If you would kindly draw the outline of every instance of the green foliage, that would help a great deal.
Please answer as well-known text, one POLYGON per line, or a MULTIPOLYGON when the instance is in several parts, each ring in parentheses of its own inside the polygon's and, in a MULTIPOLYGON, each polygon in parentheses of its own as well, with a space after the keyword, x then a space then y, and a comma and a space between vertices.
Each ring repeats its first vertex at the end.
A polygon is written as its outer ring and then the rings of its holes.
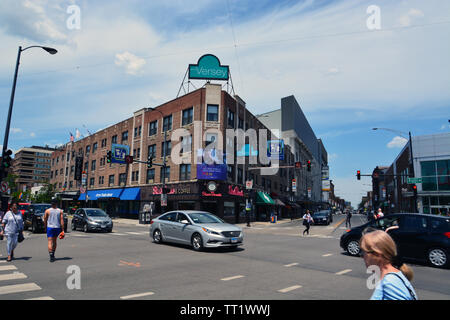
POLYGON ((32 201, 35 203, 50 203, 53 197, 55 192, 54 193, 53 187, 51 184, 47 183, 44 186, 37 195, 33 195, 32 197, 32 201))

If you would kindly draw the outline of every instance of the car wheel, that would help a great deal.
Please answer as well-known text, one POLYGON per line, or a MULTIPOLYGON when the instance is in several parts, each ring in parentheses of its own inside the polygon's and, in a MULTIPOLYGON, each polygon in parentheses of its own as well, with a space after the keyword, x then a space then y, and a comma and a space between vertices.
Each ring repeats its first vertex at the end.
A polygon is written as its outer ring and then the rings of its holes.
POLYGON ((195 233, 192 237, 191 241, 192 247, 195 251, 201 251, 203 248, 203 243, 201 235, 197 233, 195 233))
POLYGON ((36 221, 34 220, 33 219, 31 230, 32 233, 37 233, 38 230, 36 221))
POLYGON ((83 228, 83 230, 86 234, 89 230, 88 225, 86 222, 83 228))
POLYGON ((76 231, 76 224, 72 221, 71 225, 71 229, 72 231, 76 231))
POLYGON ((160 230, 158 229, 156 229, 153 233, 153 241, 158 244, 162 243, 162 235, 160 230))
POLYGON ((359 241, 353 239, 348 242, 346 248, 347 246, 347 251, 350 255, 354 256, 358 256, 360 253, 359 241))
POLYGON ((446 266, 448 262, 448 256, 444 249, 438 248, 434 248, 428 251, 428 261, 432 266, 441 268, 446 266))

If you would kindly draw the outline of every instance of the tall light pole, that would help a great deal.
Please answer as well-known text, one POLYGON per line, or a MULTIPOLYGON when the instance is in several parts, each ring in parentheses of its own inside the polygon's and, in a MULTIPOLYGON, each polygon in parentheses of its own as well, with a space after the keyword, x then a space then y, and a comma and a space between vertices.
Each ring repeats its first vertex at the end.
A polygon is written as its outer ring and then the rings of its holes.
POLYGON ((57 50, 53 48, 46 47, 40 46, 30 46, 23 49, 19 45, 17 58, 13 83, 8 113, 3 145, 2 152, 2 159, 3 159, 7 150, 9 135, 11 118, 15 94, 16 85, 19 66, 20 62, 21 52, 31 48, 37 47, 41 48, 49 53, 53 55, 57 53, 57 50))
MULTIPOLYGON (((409 144, 411 163, 411 174, 413 178, 415 177, 414 168, 412 144, 412 140, 411 133, 409 130, 408 134, 409 138, 409 144)), ((398 134, 402 137, 406 139, 402 134, 407 134, 404 132, 387 128, 372 128, 372 130, 384 130, 393 132, 398 134)), ((417 204, 417 198, 418 197, 414 196, 414 209, 416 213, 418 211, 417 204)))
MULTIPOLYGON (((164 134, 164 138, 163 157, 163 163, 162 167, 163 171, 162 177, 163 179, 162 194, 164 194, 165 190, 165 186, 166 166, 166 152, 167 146, 166 135, 166 131, 164 127, 164 114, 159 110, 158 109, 149 107, 148 109, 152 111, 156 111, 160 113, 162 117, 162 127, 164 134)), ((161 213, 164 213, 164 210, 162 204, 161 207, 161 213)))

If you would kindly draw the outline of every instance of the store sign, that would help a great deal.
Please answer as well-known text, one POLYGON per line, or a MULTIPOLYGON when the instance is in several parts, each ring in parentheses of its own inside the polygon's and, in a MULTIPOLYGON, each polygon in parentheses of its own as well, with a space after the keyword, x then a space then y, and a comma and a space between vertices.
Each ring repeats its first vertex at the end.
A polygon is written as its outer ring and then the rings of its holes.
POLYGON ((233 188, 230 184, 228 188, 228 193, 231 195, 238 196, 242 196, 240 197, 244 196, 244 194, 243 190, 240 190, 238 186, 236 186, 233 188))
MULTIPOLYGON (((153 193, 154 195, 163 194, 162 191, 162 187, 160 187, 154 186, 153 189, 153 193)), ((175 194, 176 192, 175 193, 175 188, 171 188, 169 193, 167 194, 175 194)))
POLYGON ((329 167, 325 166, 327 167, 322 167, 322 180, 328 180, 329 178, 329 167))
POLYGON ((202 196, 210 196, 221 197, 222 195, 223 194, 217 193, 218 194, 214 193, 210 193, 203 191, 202 194, 202 196))
POLYGON ((266 143, 268 144, 267 153, 268 158, 272 160, 279 160, 283 161, 284 159, 284 140, 271 140, 266 143))
POLYGON ((115 163, 126 164, 126 163, 125 159, 128 154, 129 156, 130 151, 130 147, 126 145, 114 144, 112 144, 112 154, 111 163, 115 163))
POLYGON ((215 56, 211 54, 206 54, 199 58, 197 64, 189 64, 189 79, 219 80, 227 81, 229 78, 229 66, 221 66, 219 59, 215 56))
POLYGON ((199 163, 197 165, 197 180, 227 180, 227 174, 226 155, 219 150, 211 149, 213 150, 206 150, 200 149, 197 151, 197 155, 199 163), (219 157, 223 157, 221 163, 216 163, 219 162, 219 157))
POLYGON ((331 187, 330 180, 322 180, 322 191, 330 191, 331 189, 331 187))
POLYGON ((296 184, 296 179, 292 179, 292 190, 294 193, 297 189, 296 184))

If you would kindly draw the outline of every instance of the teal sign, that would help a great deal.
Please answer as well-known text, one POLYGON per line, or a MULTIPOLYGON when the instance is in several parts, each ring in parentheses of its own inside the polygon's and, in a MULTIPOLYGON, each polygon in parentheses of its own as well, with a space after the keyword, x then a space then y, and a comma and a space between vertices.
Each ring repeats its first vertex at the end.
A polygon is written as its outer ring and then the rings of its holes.
POLYGON ((215 56, 211 54, 206 54, 199 59, 197 64, 189 64, 189 79, 194 79, 217 80, 229 80, 229 66, 221 66, 219 59, 215 56))

